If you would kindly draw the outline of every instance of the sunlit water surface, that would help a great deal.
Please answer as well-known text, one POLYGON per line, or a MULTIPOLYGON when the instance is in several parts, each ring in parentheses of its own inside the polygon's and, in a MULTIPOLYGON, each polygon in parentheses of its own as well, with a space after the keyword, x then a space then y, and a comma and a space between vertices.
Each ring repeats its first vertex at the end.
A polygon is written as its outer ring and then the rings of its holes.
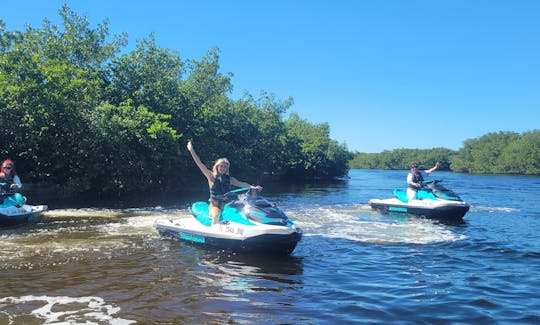
MULTIPOLYGON (((155 220, 190 217, 188 200, 173 197, 168 205, 133 207, 122 209, 87 208, 80 209, 52 209, 35 224, 18 229, 0 230, 0 324, 203 324, 292 324, 403 323, 540 324, 540 177, 476 176, 440 172, 435 175, 472 205, 462 224, 440 224, 433 221, 397 215, 384 215, 371 210, 367 204, 369 198, 389 198, 393 188, 403 187, 406 171, 351 170, 348 180, 329 183, 308 184, 277 188, 271 184, 265 187, 265 196, 276 203, 304 230, 304 237, 291 256, 282 258, 240 255, 205 249, 158 236, 153 226, 155 220)), ((200 200, 206 199, 206 193, 200 193, 200 200)))

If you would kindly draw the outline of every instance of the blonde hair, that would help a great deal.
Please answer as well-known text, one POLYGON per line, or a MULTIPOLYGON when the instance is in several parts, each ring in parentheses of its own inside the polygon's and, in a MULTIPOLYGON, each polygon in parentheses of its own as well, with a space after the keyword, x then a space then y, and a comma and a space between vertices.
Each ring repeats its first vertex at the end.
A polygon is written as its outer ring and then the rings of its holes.
POLYGON ((222 164, 226 164, 227 166, 225 174, 229 174, 229 169, 230 163, 227 158, 219 158, 214 164, 212 168, 212 173, 215 178, 218 174, 217 167, 222 164))

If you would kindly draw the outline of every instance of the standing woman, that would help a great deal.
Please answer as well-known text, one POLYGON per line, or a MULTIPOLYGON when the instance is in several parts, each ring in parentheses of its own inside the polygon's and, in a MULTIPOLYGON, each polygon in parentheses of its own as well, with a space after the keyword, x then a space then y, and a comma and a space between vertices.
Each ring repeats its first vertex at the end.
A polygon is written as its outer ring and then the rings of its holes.
POLYGON ((212 170, 210 170, 203 164, 193 148, 191 141, 188 141, 187 148, 195 162, 208 181, 210 191, 209 206, 209 210, 212 221, 212 225, 218 223, 219 217, 225 203, 223 195, 230 191, 231 184, 238 187, 250 188, 261 191, 262 187, 258 185, 255 186, 245 182, 240 181, 229 175, 229 168, 230 164, 227 158, 219 158, 214 164, 212 170))
POLYGON ((1 188, 1 192, 4 193, 14 192, 23 187, 20 179, 15 170, 14 162, 8 158, 2 162, 0 169, 0 183, 4 183, 1 188))

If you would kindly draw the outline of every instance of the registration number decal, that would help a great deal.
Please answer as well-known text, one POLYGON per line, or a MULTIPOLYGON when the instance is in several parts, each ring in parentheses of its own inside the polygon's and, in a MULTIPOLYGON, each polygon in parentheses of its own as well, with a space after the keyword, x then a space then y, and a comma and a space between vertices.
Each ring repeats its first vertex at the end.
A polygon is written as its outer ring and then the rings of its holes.
POLYGON ((236 228, 232 226, 227 225, 224 230, 224 232, 232 234, 241 235, 245 234, 244 233, 244 229, 240 228, 236 228))

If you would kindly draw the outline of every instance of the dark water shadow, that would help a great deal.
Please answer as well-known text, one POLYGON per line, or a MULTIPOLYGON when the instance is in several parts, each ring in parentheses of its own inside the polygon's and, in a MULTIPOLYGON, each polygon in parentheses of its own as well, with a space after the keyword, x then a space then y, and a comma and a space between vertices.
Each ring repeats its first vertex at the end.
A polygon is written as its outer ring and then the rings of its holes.
MULTIPOLYGON (((258 270, 258 274, 300 275, 303 274, 303 266, 304 258, 292 255, 265 255, 249 253, 238 253, 199 247, 203 252, 200 258, 209 263, 217 265, 231 264, 252 267, 258 270)), ((188 243, 184 243, 184 245, 189 245, 188 243)))

